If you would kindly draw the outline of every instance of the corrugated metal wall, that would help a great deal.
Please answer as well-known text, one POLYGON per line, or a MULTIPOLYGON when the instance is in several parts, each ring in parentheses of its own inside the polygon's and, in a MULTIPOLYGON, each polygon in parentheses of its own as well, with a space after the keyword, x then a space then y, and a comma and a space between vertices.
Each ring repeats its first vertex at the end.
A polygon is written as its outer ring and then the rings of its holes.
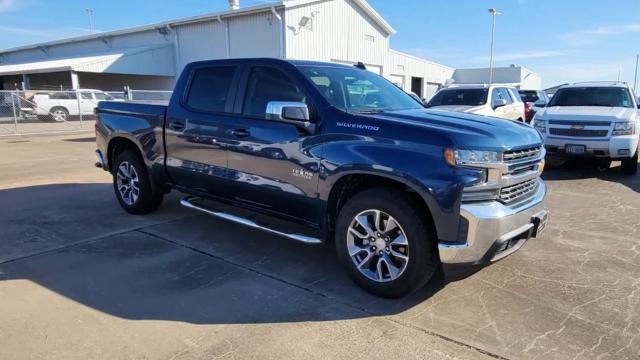
POLYGON ((190 62, 212 59, 227 58, 226 19, 221 22, 215 20, 207 21, 177 26, 178 48, 179 60, 177 64, 177 73, 179 74, 183 67, 190 62))
POLYGON ((232 58, 261 57, 281 57, 282 52, 281 49, 282 42, 280 38, 281 30, 281 23, 270 11, 245 16, 232 18, 229 23, 230 47, 230 54, 232 58))
POLYGON ((286 23, 286 58, 309 60, 347 62, 356 62, 361 61, 374 65, 382 66, 385 54, 388 48, 388 36, 363 13, 361 9, 350 0, 332 0, 309 5, 287 8, 285 17, 286 23))
POLYGON ((330 0, 309 5, 287 8, 285 17, 286 23, 286 58, 297 59, 327 61, 339 63, 352 63, 363 62, 376 72, 380 69, 383 76, 400 85, 407 91, 411 91, 411 77, 423 78, 423 92, 428 88, 427 83, 443 84, 452 76, 454 69, 416 57, 391 50, 389 44, 389 35, 376 24, 351 0, 330 0), (308 26, 302 26, 306 21, 308 26))

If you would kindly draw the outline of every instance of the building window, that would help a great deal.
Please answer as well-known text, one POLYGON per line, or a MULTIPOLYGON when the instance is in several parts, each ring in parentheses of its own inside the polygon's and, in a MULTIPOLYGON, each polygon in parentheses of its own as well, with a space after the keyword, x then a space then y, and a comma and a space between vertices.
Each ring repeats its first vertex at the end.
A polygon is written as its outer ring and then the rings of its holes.
POLYGON ((405 66, 403 65, 397 65, 397 70, 401 72, 404 72, 405 70, 405 66))
POLYGON ((375 42, 375 37, 371 35, 365 35, 365 40, 371 42, 375 42))

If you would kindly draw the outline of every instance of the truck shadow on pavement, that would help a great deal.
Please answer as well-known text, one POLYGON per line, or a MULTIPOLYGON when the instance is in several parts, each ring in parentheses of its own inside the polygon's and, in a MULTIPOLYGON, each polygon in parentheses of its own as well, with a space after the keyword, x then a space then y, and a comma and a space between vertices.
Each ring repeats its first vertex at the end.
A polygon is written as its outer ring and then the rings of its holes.
MULTIPOLYGON (((16 280, 22 287, 32 287, 36 284, 92 309, 125 319, 181 321, 191 323, 267 323, 338 320, 388 315, 400 313, 426 300, 446 286, 448 280, 439 272, 424 289, 403 299, 387 300, 367 294, 350 281, 342 270, 331 245, 305 245, 230 223, 196 214, 177 206, 177 196, 171 196, 157 213, 142 218, 125 214, 116 204, 110 184, 62 184, 0 190, 0 204, 15 204, 14 208, 0 211, 0 255, 0 294, 5 284, 16 280)), ((4 293, 3 306, 6 311, 25 308, 21 303, 22 293, 4 293)), ((29 290, 30 296, 51 297, 50 292, 29 290)), ((55 304, 49 311, 56 311, 55 304)))
POLYGON ((623 174, 620 170, 620 164, 618 163, 605 170, 599 169, 594 163, 587 160, 576 159, 564 162, 556 160, 549 161, 542 176, 544 180, 555 181, 571 180, 588 179, 595 178, 609 182, 618 183, 626 186, 633 191, 640 193, 640 173, 633 175, 629 175, 623 174))

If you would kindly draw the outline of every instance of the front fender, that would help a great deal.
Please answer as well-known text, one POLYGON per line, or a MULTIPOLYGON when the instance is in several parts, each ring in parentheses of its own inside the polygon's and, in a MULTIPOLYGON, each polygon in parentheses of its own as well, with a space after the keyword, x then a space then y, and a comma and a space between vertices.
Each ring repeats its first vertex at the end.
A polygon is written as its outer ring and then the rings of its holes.
POLYGON ((431 213, 439 240, 455 242, 458 236, 461 194, 465 183, 477 175, 469 170, 450 167, 444 160, 442 147, 419 144, 407 144, 369 139, 365 141, 354 141, 334 142, 324 145, 319 186, 319 196, 326 203, 332 188, 342 177, 355 174, 377 175, 403 184, 420 195, 431 213))

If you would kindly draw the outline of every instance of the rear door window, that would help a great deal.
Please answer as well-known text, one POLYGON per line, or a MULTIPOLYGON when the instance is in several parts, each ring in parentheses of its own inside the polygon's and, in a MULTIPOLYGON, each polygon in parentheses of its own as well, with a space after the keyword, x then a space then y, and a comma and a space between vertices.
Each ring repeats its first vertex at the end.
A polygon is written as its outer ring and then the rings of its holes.
POLYGON ((507 104, 512 104, 514 101, 512 97, 507 88, 497 88, 500 100, 501 99, 502 99, 506 100, 507 104))
POLYGON ((186 101, 187 106, 195 110, 210 112, 225 112, 227 102, 231 95, 230 93, 232 82, 236 72, 236 67, 232 66, 216 67, 204 68, 196 70, 193 76, 186 101))

